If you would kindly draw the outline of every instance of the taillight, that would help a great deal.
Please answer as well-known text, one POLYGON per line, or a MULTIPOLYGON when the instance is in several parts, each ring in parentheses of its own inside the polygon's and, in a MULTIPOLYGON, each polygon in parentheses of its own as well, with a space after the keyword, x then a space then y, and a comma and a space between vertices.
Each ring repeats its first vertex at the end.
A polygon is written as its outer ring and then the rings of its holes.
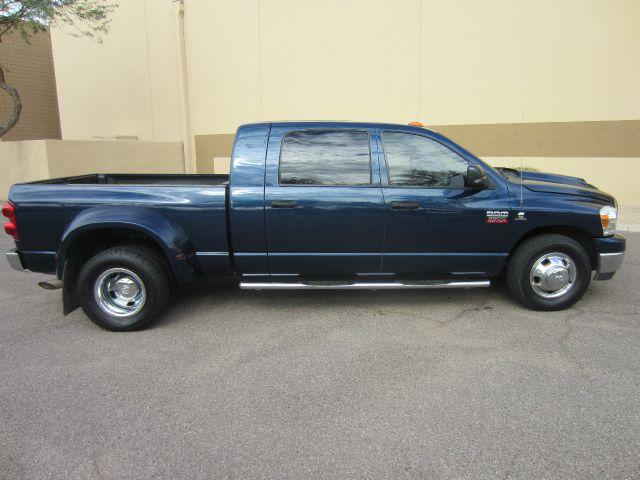
POLYGON ((18 234, 17 224, 15 214, 15 207, 10 203, 6 203, 2 208, 2 215, 9 219, 8 220, 4 227, 6 233, 11 236, 17 241, 19 239, 18 234))

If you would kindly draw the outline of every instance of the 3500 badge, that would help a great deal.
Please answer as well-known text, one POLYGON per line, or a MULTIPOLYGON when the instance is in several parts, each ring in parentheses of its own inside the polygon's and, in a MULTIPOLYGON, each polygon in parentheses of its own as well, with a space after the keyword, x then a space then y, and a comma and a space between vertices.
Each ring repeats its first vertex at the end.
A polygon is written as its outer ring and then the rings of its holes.
POLYGON ((486 211, 486 223, 509 223, 509 211, 486 211))

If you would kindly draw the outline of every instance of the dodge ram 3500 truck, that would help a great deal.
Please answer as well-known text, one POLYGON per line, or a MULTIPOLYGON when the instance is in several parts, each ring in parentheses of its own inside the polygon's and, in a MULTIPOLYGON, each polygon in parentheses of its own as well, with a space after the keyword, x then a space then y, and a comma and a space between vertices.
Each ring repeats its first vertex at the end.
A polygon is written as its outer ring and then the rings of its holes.
POLYGON ((230 175, 159 175, 95 174, 13 185, 2 213, 9 219, 4 229, 15 238, 15 248, 5 255, 14 268, 57 275, 51 286, 62 286, 65 315, 80 305, 91 320, 108 330, 131 330, 146 327, 167 308, 175 282, 190 282, 205 276, 237 277, 243 289, 368 289, 486 287, 492 278, 504 273, 510 290, 525 306, 543 311, 567 308, 583 296, 593 276, 600 281, 611 278, 622 262, 626 240, 615 234, 617 207, 614 198, 579 178, 493 168, 439 133, 418 126, 366 123, 324 122, 280 122, 243 125, 238 129, 233 149, 230 175))

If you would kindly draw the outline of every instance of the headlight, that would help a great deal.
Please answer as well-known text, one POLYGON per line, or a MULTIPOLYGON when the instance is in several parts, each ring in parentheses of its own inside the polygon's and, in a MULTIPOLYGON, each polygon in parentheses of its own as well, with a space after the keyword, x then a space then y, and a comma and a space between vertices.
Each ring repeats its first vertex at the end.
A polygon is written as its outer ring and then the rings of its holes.
POLYGON ((610 206, 603 206, 600 210, 601 226, 602 224, 603 235, 608 236, 615 234, 617 219, 617 208, 610 206))

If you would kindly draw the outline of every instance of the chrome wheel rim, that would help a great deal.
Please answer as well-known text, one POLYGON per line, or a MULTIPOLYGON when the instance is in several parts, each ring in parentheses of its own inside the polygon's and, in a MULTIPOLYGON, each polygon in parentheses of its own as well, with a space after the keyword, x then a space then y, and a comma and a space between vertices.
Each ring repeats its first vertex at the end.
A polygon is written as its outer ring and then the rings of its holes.
POLYGON ((130 270, 122 268, 112 268, 99 275, 94 284, 94 297, 99 307, 105 312, 110 315, 123 318, 132 316, 139 312, 144 306, 146 299, 146 290, 140 277, 130 270))
POLYGON ((563 253, 558 252, 546 253, 533 263, 530 274, 530 284, 534 292, 539 296, 546 299, 553 299, 561 297, 573 289, 577 276, 576 265, 572 258, 563 253))

